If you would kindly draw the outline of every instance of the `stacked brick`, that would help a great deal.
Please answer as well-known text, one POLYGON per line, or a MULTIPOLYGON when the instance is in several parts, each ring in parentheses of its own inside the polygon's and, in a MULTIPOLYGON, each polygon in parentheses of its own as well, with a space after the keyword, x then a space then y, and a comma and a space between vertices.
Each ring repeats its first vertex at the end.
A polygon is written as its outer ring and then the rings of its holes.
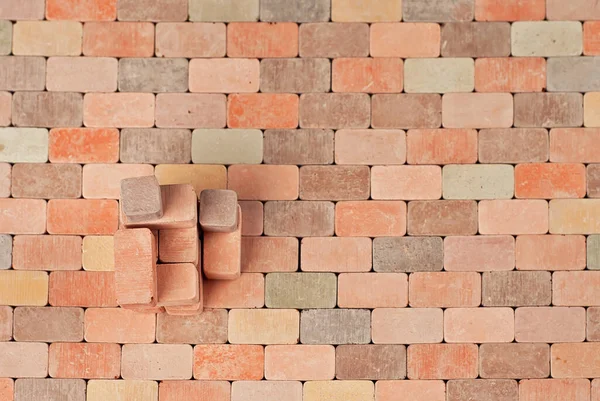
MULTIPOLYGON (((161 401, 209 398, 213 401, 600 401, 600 2, 591 0, 1 0, 0 15, 0 401, 60 400, 98 401, 111 399, 161 401), (231 189, 238 194, 241 211, 241 276, 236 280, 205 280, 202 298, 204 313, 185 316, 118 308, 113 236, 119 229, 121 179, 154 175, 161 186, 191 186, 197 195, 206 189, 231 189)), ((172 263, 160 250, 185 240, 166 235, 158 240, 158 261, 172 263)), ((214 250, 221 247, 221 233, 211 232, 214 250)))

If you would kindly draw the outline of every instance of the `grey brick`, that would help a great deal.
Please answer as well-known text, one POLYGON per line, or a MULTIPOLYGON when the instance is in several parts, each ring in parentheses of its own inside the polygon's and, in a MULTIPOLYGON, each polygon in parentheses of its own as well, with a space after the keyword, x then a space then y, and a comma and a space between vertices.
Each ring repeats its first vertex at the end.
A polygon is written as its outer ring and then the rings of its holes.
POLYGON ((324 236, 332 236, 334 232, 334 204, 331 202, 319 201, 270 201, 265 203, 264 208, 264 233, 268 236, 293 236, 297 237, 324 236))
POLYGON ((378 272, 407 272, 430 271, 441 271, 443 267, 443 240, 439 237, 384 237, 380 238, 375 238, 373 242, 373 260, 374 270, 378 272))
POLYGON ((86 397, 86 382, 81 379, 18 379, 15 383, 14 394, 14 401, 85 401, 86 397))
POLYGON ((587 238, 587 268, 593 270, 600 270, 600 235, 589 235, 587 238))
POLYGON ((320 129, 295 129, 290 130, 266 130, 264 133, 264 164, 290 164, 297 165, 320 164, 329 164, 333 163, 334 153, 334 134, 332 130, 320 129))
POLYGON ((0 269, 10 269, 12 262, 12 235, 0 234, 0 269))
POLYGON ((370 342, 370 333, 371 329, 370 318, 370 311, 365 309, 315 309, 315 310, 302 311, 300 325, 300 342, 304 344, 366 344, 370 342))
POLYGON ((120 92, 186 92, 188 89, 188 60, 180 58, 122 58, 119 62, 118 86, 120 92))
POLYGON ((289 59, 262 59, 260 69, 260 88, 262 92, 302 93, 313 92, 328 92, 330 88, 331 78, 331 68, 329 59, 319 58, 291 58, 289 59))
POLYGON ((186 129, 124 129, 121 131, 120 144, 120 160, 124 163, 150 163, 154 164, 175 163, 189 163, 191 159, 191 132, 186 129))
POLYGON ((525 306, 543 306, 550 305, 552 293, 551 282, 551 273, 546 271, 506 271, 502 272, 484 272, 482 282, 482 304, 485 306, 510 306, 514 307, 525 306))
POLYGON ((547 90, 553 92, 557 91, 564 92, 585 92, 600 91, 600 57, 562 57, 558 58, 549 58, 547 62, 547 90))
POLYGON ((189 17, 190 21, 223 22, 252 21, 257 21, 259 17, 259 0, 189 0, 189 17))
POLYGON ((472 21, 474 16, 475 0, 403 0, 403 21, 422 21, 441 22, 464 21, 472 21))
POLYGON ((335 274, 331 273, 272 273, 266 275, 265 288, 265 305, 269 308, 288 308, 292 309, 325 308, 333 308, 336 306, 337 284, 337 279, 335 274))
POLYGON ((45 89, 46 75, 46 61, 44 57, 5 56, 0 58, 0 90, 17 91, 42 91, 45 89))
POLYGON ((329 21, 331 10, 331 0, 260 0, 260 17, 261 21, 276 22, 288 21, 295 22, 310 22, 329 21))

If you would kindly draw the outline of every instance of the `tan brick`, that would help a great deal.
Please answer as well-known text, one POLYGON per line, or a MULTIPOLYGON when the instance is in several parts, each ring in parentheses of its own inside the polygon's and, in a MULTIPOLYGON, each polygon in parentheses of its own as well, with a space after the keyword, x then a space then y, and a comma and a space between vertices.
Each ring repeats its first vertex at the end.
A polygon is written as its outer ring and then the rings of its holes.
POLYGON ((441 271, 443 267, 443 243, 441 238, 437 237, 384 237, 373 239, 373 266, 375 271, 380 272, 404 272, 427 271, 441 271))
POLYGON ((21 235, 13 237, 13 268, 16 270, 79 270, 81 267, 81 250, 82 242, 81 237, 75 236, 21 235))
POLYGON ((68 343, 52 343, 49 348, 49 365, 48 369, 50 377, 59 378, 82 378, 86 379, 101 378, 114 378, 119 376, 121 365, 121 347, 117 344, 68 343))
POLYGON ((119 73, 118 84, 120 92, 186 92, 188 89, 188 60, 180 58, 124 58, 119 61, 119 73))
POLYGON ((15 126, 54 127, 77 127, 82 125, 83 113, 83 100, 82 95, 78 93, 62 92, 16 92, 13 97, 13 123, 15 126))
MULTIPOLYGON (((189 130, 181 129, 174 130, 162 129, 124 129, 121 131, 120 154, 121 163, 151 163, 155 164, 166 163, 188 163, 191 159, 191 134, 189 130)), ((161 185, 172 184, 171 182, 165 182, 160 180, 161 171, 157 175, 161 185)))
POLYGON ((444 199, 510 199, 513 197, 515 185, 514 170, 512 166, 504 165, 448 165, 443 167, 443 195, 444 199))
POLYGON ((32 401, 40 399, 52 400, 63 399, 66 401, 84 401, 86 398, 86 382, 81 379, 20 379, 15 382, 15 400, 20 401, 32 401))
POLYGON ((297 164, 301 165, 314 164, 332 164, 334 151, 334 136, 332 130, 318 129, 294 129, 292 130, 266 130, 264 134, 263 151, 265 164, 297 164))
POLYGON ((600 216, 598 207, 600 200, 594 199, 555 199, 550 202, 550 233, 555 234, 595 234, 600 232, 600 216))
POLYGON ((300 322, 300 342, 304 344, 365 344, 369 343, 371 339, 370 324, 370 311, 367 309, 313 309, 302 311, 302 316, 300 322))
POLYGON ((541 271, 537 272, 517 271, 507 271, 505 272, 484 272, 482 280, 482 304, 485 306, 543 306, 550 305, 552 295, 551 278, 550 272, 541 271))
POLYGON ((191 316, 174 316, 167 314, 158 314, 157 319, 156 338, 158 343, 189 343, 193 344, 208 343, 225 343, 227 340, 227 311, 223 309, 214 309, 212 310, 206 310, 199 314, 191 316))
POLYGON ((584 126, 589 127, 600 127, 600 92, 593 92, 591 93, 586 93, 584 96, 584 126))
POLYGON ((305 166, 300 169, 300 199, 307 200, 363 200, 368 199, 370 190, 370 169, 366 166, 305 166))
POLYGON ((114 243, 113 236, 86 236, 83 238, 82 251, 82 262, 84 270, 93 271, 110 271, 114 270, 114 243))
POLYGON ((474 379, 476 380, 451 380, 447 382, 447 401, 458 401, 468 399, 477 399, 489 401, 503 400, 504 401, 519 401, 519 386, 516 380, 512 380, 500 379, 496 380, 492 379, 488 380, 474 379))
POLYGON ((534 344, 511 343, 507 344, 482 344, 479 351, 480 365, 479 375, 483 378, 501 378, 516 379, 541 378, 549 376, 550 372, 550 350, 548 344, 534 344))
POLYGON ((264 211, 264 231, 266 236, 298 236, 302 237, 319 236, 328 236, 333 235, 334 229, 334 204, 331 202, 310 201, 282 202, 283 201, 275 202, 265 202, 264 211))
POLYGON ((7 57, 0 57, 0 89, 10 91, 35 91, 44 90, 46 79, 46 63, 44 57, 5 56, 7 57))
POLYGON ((218 93, 234 93, 257 92, 260 84, 260 62, 256 59, 192 59, 189 66, 190 72, 189 86, 191 92, 218 93))
POLYGON ((600 308, 596 307, 587 308, 586 333, 587 341, 600 341, 600 308))
POLYGON ((0 55, 9 55, 12 50, 12 34, 13 26, 11 21, 5 20, 0 23, 0 55))
POLYGON ((122 366, 121 375, 123 379, 127 380, 138 379, 161 380, 184 380, 191 379, 192 375, 193 354, 191 346, 186 344, 124 344, 122 352, 122 366))
POLYGON ((284 309, 234 309, 229 312, 228 339, 231 344, 293 344, 297 343, 299 335, 300 316, 298 310, 284 309))
POLYGON ((405 92, 410 93, 436 93, 459 92, 471 92, 474 88, 474 60, 467 58, 455 58, 446 57, 442 58, 428 58, 410 59, 406 60, 404 68, 405 79, 404 88, 405 92))
POLYGON ((369 25, 365 23, 306 23, 300 25, 299 32, 299 51, 300 57, 323 57, 328 58, 351 57, 365 57, 369 55, 369 25))
POLYGON ((442 200, 438 201, 413 201, 408 203, 408 235, 474 235, 477 231, 477 205, 475 201, 461 200, 442 200))
POLYGON ((299 248, 297 239, 290 237, 257 237, 253 238, 247 237, 242 237, 242 253, 241 257, 242 261, 241 272, 271 272, 275 271, 284 272, 289 272, 296 271, 298 267, 298 262, 299 248))
POLYGON ((478 349, 476 344, 413 344, 408 347, 407 363, 408 365, 408 378, 412 380, 415 379, 459 379, 476 378, 478 370, 478 349))
POLYGON ((43 306, 47 304, 48 298, 48 275, 46 272, 34 271, 21 271, 8 270, 4 271, 0 271, 0 305, 29 306, 43 306))
POLYGON ((515 340, 518 342, 546 342, 550 343, 563 342, 581 342, 585 340, 586 334, 586 313, 585 308, 539 307, 537 308, 518 308, 515 313, 515 340))
POLYGON ((77 56, 81 54, 82 50, 82 23, 73 21, 22 21, 16 23, 13 28, 13 52, 15 55, 40 56, 77 56))
POLYGON ((188 2, 184 0, 120 0, 118 4, 118 12, 117 16, 120 21, 185 21, 188 17, 188 2))
POLYGON ((312 381, 304 383, 303 392, 303 401, 348 401, 371 400, 374 398, 374 384, 370 381, 349 380, 344 381, 312 381))
POLYGON ((398 2, 393 0, 368 0, 364 2, 358 3, 351 0, 332 0, 332 10, 331 20, 337 22, 370 22, 393 21, 400 21, 402 18, 402 2, 398 2))
POLYGON ((40 342, 78 342, 83 340, 83 309, 79 308, 59 308, 37 307, 19 307, 14 310, 14 337, 15 341, 40 342))
MULTIPOLYGON (((298 381, 238 381, 231 384, 231 401, 275 401, 283 399, 290 401, 302 401, 302 383, 298 381)), ((224 399, 221 401, 227 401, 224 399)))
POLYGON ((411 274, 409 282, 409 305, 412 307, 476 307, 480 305, 482 292, 481 277, 479 273, 471 272, 419 272, 411 274), (458 293, 454 290, 458 287, 462 290, 458 293), (427 291, 435 287, 435 291, 427 291))
POLYGON ((0 198, 6 198, 10 197, 11 189, 11 183, 12 167, 10 163, 0 163, 0 198))
POLYGON ((116 59, 110 58, 78 57, 49 57, 47 64, 47 82, 46 86, 49 91, 82 92, 115 92, 117 88, 118 63, 116 59))
POLYGON ((548 203, 544 200, 484 200, 479 203, 479 232, 482 234, 544 234, 548 232, 548 203), (522 218, 527 215, 527 219, 522 218))
POLYGON ((80 165, 72 164, 16 164, 12 170, 12 196, 15 198, 41 198, 45 199, 54 198, 77 198, 81 196, 82 176, 82 170, 80 165))
POLYGON ((545 127, 549 128, 562 127, 577 127, 583 125, 583 104, 582 95, 578 93, 523 93, 514 95, 514 107, 515 109, 514 122, 515 127, 545 127))
MULTIPOLYGON (((188 23, 183 22, 179 23, 160 23, 156 25, 156 56, 161 57, 185 57, 189 58, 200 57, 221 57, 225 56, 226 50, 226 26, 222 24, 188 23)), ((195 62, 199 64, 205 64, 212 61, 215 64, 230 64, 225 60, 192 60, 190 67, 190 72, 195 62)), ((194 87, 190 82, 190 88, 194 87)))
POLYGON ((363 379, 378 380, 384 380, 403 379, 406 375, 406 350, 405 346, 399 345, 370 345, 341 345, 336 348, 336 378, 342 380, 359 380, 363 379))
POLYGON ((259 17, 259 0, 191 0, 189 4, 189 13, 190 21, 220 21, 224 22, 237 21, 257 21, 259 17))
POLYGON ((548 160, 549 138, 547 130, 535 128, 515 129, 488 129, 480 130, 478 135, 479 157, 480 163, 515 163, 538 162, 544 162, 548 160))
POLYGON ((293 59, 262 59, 260 66, 260 86, 261 92, 303 93, 312 92, 329 92, 331 81, 331 65, 328 59, 314 58, 308 58, 304 59, 300 58, 293 59))
POLYGON ((226 97, 222 94, 202 94, 180 93, 166 93, 157 95, 156 100, 156 126, 160 128, 223 128, 226 124, 226 97))
POLYGON ((406 136, 404 131, 400 130, 337 130, 335 136, 335 158, 336 164, 365 164, 369 165, 378 164, 384 164, 388 165, 399 164, 404 164, 406 160, 406 136))
POLYGON ((16 163, 23 162, 46 162, 48 159, 48 130, 35 128, 16 128, 9 127, 5 128, 0 128, 0 139, 4 145, 3 150, 0 156, 0 161, 16 163))
POLYGON ((7 126, 11 124, 12 116, 12 94, 8 92, 0 92, 0 127, 7 126))
POLYGON ((444 313, 444 338, 446 343, 498 343, 511 342, 514 340, 515 324, 514 313, 511 308, 448 308, 444 313))
POLYGON ((29 378, 45 378, 48 373, 48 344, 41 343, 0 342, 0 351, 3 357, 0 363, 0 376, 18 378, 24 377, 29 378))
POLYGON ((336 370, 336 349, 331 345, 270 345, 265 348, 265 378, 268 380, 333 380, 336 370))
POLYGON ((371 105, 369 96, 365 94, 337 93, 311 93, 301 95, 299 107, 300 109, 300 127, 305 128, 366 128, 370 125, 371 115, 371 105))
POLYGON ((101 401, 109 399, 126 399, 138 397, 151 401, 158 399, 158 384, 152 381, 132 380, 90 380, 87 384, 87 401, 101 401))
POLYGON ((442 100, 440 94, 377 94, 372 97, 372 119, 371 124, 372 128, 437 128, 441 126, 442 122, 442 100))
POLYGON ((558 22, 550 21, 537 21, 531 22, 516 22, 511 25, 511 48, 513 56, 535 56, 542 57, 565 56, 576 56, 582 53, 583 42, 582 25, 580 22, 572 21, 562 21, 558 22))
POLYGON ((372 337, 373 343, 380 344, 403 344, 426 343, 435 343, 442 342, 443 338, 443 313, 442 309, 434 308, 380 308, 374 310, 372 314, 372 337))
POLYGON ((332 308, 336 306, 336 293, 337 279, 335 275, 331 273, 270 273, 266 275, 265 284, 265 304, 267 308, 287 308, 291 309, 332 308))
POLYGON ((263 156, 263 135, 260 130, 248 129, 198 129, 193 131, 192 136, 192 145, 191 154, 193 163, 210 164, 258 164, 262 162, 263 156))
POLYGON ((510 36, 511 38, 510 24, 501 22, 496 23, 466 22, 452 22, 444 25, 441 31, 441 53, 443 57, 505 57, 510 55, 511 49, 510 36))
POLYGON ((375 385, 375 396, 378 401, 446 401, 446 386, 443 380, 392 380, 388 381, 378 381, 375 385))
POLYGON ((551 350, 551 363, 552 377, 557 378, 578 378, 597 377, 600 370, 598 362, 598 352, 600 349, 600 343, 563 343, 561 344, 553 344, 551 350))
MULTIPOLYGON (((448 128, 507 128, 513 126, 513 98, 511 94, 507 93, 448 93, 443 96, 442 101, 442 111, 443 127, 448 128)), ((515 110, 514 115, 518 114, 515 110)))

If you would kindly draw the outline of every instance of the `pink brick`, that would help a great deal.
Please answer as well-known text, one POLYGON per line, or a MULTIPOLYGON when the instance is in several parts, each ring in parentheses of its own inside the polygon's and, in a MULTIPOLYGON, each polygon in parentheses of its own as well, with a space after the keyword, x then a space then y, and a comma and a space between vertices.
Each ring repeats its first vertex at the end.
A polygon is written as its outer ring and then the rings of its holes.
POLYGON ((476 378, 478 374, 478 347, 474 344, 413 344, 408 347, 407 359, 408 367, 408 379, 443 379, 476 378))
POLYGON ((48 345, 44 343, 36 343, 0 342, 0 353, 4 356, 0 361, 0 377, 26 378, 45 378, 48 373, 48 345))
POLYGON ((142 313, 120 308, 88 308, 85 313, 85 340, 88 342, 117 343, 151 343, 155 341, 156 322, 156 318, 154 314, 142 313))
POLYGON ((514 338, 514 333, 515 327, 513 310, 510 308, 449 308, 444 313, 444 338, 447 343, 489 343, 512 342, 514 338))
POLYGON ((551 348, 551 370, 553 378, 581 378, 598 377, 600 374, 600 343, 561 343, 559 344, 553 344, 551 348))
POLYGON ((259 201, 239 201, 238 203, 242 210, 242 235, 247 236, 260 236, 263 232, 263 204, 259 201))
POLYGON ((44 234, 46 230, 46 201, 39 199, 10 199, 0 199, 0 209, 5 211, 0 217, 0 225, 2 233, 13 234, 44 234))
POLYGON ((117 344, 68 343, 52 343, 49 348, 49 375, 54 378, 75 378, 94 379, 98 378, 113 379, 119 377, 121 364, 121 347, 117 344))
POLYGON ((419 272, 411 274, 409 282, 409 303, 411 307, 476 307, 480 305, 481 301, 481 277, 479 273, 471 272, 419 272), (459 287, 462 291, 455 291, 459 287))
POLYGON ((207 308, 261 308, 264 306, 265 292, 264 278, 262 274, 258 273, 242 273, 238 279, 234 280, 206 280, 204 284, 204 306, 207 308))
POLYGON ((179 22, 175 23, 160 23, 156 25, 156 57, 184 57, 188 58, 205 57, 224 57, 226 52, 226 28, 225 24, 211 23, 194 23, 179 22))
POLYGON ((258 92, 260 81, 259 77, 260 71, 260 64, 258 59, 225 59, 192 59, 189 66, 189 82, 190 92, 223 93, 233 93, 258 92))
POLYGON ((299 171, 297 166, 285 165, 231 165, 228 170, 228 189, 235 191, 241 200, 259 200, 263 201, 272 200, 293 200, 298 198, 299 184, 299 171))
POLYGON ((586 312, 585 308, 574 308, 558 307, 539 307, 535 308, 529 307, 517 308, 515 314, 515 340, 518 342, 544 342, 548 343, 567 342, 584 342, 586 335, 586 312))
POLYGON ((372 317, 372 335, 373 343, 380 344, 403 344, 426 343, 440 343, 443 339, 443 313, 442 309, 436 308, 382 308, 373 310, 372 317))
POLYGON ((12 379, 5 378, 1 378, 3 379, 0 379, 0 399, 2 399, 8 401, 13 401, 14 391, 14 383, 12 379))
POLYGON ((10 197, 11 191, 11 172, 12 168, 11 164, 7 163, 0 163, 0 198, 5 198, 10 197))
POLYGON ((586 240, 584 235, 523 235, 516 238, 516 266, 518 270, 581 270, 585 269, 586 263, 586 240))
POLYGON ((241 266, 242 272, 292 272, 297 270, 298 266, 298 261, 299 247, 297 238, 287 237, 257 237, 253 238, 247 237, 242 237, 242 245, 241 256, 242 264, 241 266))
POLYGON ((193 228, 174 229, 160 230, 158 239, 159 243, 159 259, 164 263, 192 263, 197 264, 199 256, 199 235, 197 227, 191 227, 193 228))
POLYGON ((186 397, 190 397, 202 401, 230 401, 231 386, 229 382, 223 381, 164 381, 159 384, 159 399, 162 401, 179 401, 186 397))
POLYGON ((300 380, 304 381, 315 380, 331 380, 334 378, 336 366, 335 349, 332 345, 270 345, 265 348, 265 379, 270 380, 300 380))
POLYGON ((375 396, 377 401, 446 401, 445 383, 441 380, 381 380, 376 382, 375 387, 375 396))
POLYGON ((117 89, 117 79, 118 63, 116 59, 112 58, 76 57, 50 57, 47 62, 47 70, 46 87, 48 91, 85 92, 115 92, 117 89))
POLYGON ((489 200, 479 202, 479 233, 484 234, 545 234, 548 230, 548 202, 544 200, 489 200))
POLYGON ((519 390, 519 401, 555 401, 578 400, 588 400, 590 397, 590 381, 586 379, 532 379, 520 381, 519 390))
POLYGON ((154 123, 155 98, 153 94, 149 93, 91 93, 84 96, 84 125, 88 127, 152 127, 154 123))
POLYGON ((378 164, 404 164, 406 160, 406 135, 404 131, 400 130, 338 130, 335 134, 335 160, 336 164, 365 164, 369 165, 378 164))
POLYGON ((552 129, 550 132, 550 162, 596 163, 600 162, 600 154, 594 150, 600 148, 600 128, 564 128, 560 129, 552 129))
POLYGON ((410 164, 451 164, 474 163, 477 161, 477 130, 455 129, 434 129, 430 130, 422 129, 414 129, 407 132, 407 162, 410 164))
POLYGON ((408 306, 408 276, 404 273, 343 273, 338 276, 338 299, 337 303, 339 308, 395 308, 408 306))
POLYGON ((395 199, 402 200, 415 200, 440 199, 442 192, 442 169, 438 166, 373 166, 371 170, 371 199, 393 200, 395 199))
POLYGON ((120 183, 122 179, 137 177, 148 176, 154 174, 154 167, 149 164, 89 164, 84 166, 83 171, 83 197, 90 199, 120 199, 120 183))
POLYGON ((193 351, 191 346, 186 344, 127 344, 123 346, 122 354, 122 366, 121 375, 124 380, 190 380, 192 375, 193 351))
POLYGON ((294 23, 277 23, 236 22, 228 24, 227 35, 227 55, 232 58, 237 57, 258 58, 281 57, 294 57, 298 55, 298 25, 294 23))
POLYGON ((0 127, 4 127, 10 125, 11 121, 12 105, 12 94, 8 92, 0 92, 0 127))
POLYGON ((19 235, 13 238, 13 268, 16 270, 77 270, 81 269, 82 255, 82 239, 78 236, 19 235))
POLYGON ((442 114, 443 126, 446 128, 496 128, 511 127, 513 124, 513 98, 511 94, 505 93, 448 93, 443 96, 442 101, 442 114))
POLYGON ((402 236, 406 234, 406 203, 401 201, 350 201, 346 202, 338 202, 335 211, 335 231, 337 236, 357 236, 370 237, 393 236, 402 236))
POLYGON ((553 305, 568 306, 600 306, 600 292, 596 291, 600 283, 600 271, 574 271, 570 272, 557 272, 553 274, 552 287, 552 299, 553 305))
POLYGON ((226 100, 225 95, 217 94, 163 93, 156 96, 156 126, 162 128, 223 128, 226 124, 226 100))
POLYGON ((301 271, 332 272, 365 272, 370 271, 372 264, 372 242, 370 238, 352 237, 317 237, 313 238, 303 238, 301 249, 301 271))
POLYGON ((449 236, 444 239, 444 269, 448 271, 506 271, 513 270, 515 266, 515 241, 513 236, 449 236))
POLYGON ((44 19, 44 0, 7 0, 3 5, 2 9, 0 9, 0 19, 13 20, 40 20, 44 19))

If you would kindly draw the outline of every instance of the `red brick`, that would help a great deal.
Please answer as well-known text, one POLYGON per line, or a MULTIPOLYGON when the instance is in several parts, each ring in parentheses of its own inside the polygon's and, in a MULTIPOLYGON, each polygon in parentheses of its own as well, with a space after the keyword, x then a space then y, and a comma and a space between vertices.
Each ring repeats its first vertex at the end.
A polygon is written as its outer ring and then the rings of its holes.
POLYGON ((264 278, 262 274, 258 273, 242 273, 238 279, 234 280, 207 280, 204 284, 204 306, 207 308, 261 308, 264 306, 265 292, 264 278))
POLYGON ((411 274, 409 282, 409 303, 411 307, 476 307, 480 305, 481 301, 481 277, 479 273, 471 272, 419 272, 411 274), (455 288, 460 288, 462 291, 457 292, 455 288))
POLYGON ((404 273, 343 273, 338 276, 338 307, 343 308, 391 308, 406 307, 408 303, 408 276, 404 273))
POLYGON ((441 380, 381 380, 376 382, 375 387, 375 396, 377 401, 446 401, 445 382, 441 380))
POLYGON ((545 4, 545 0, 529 0, 525 2, 518 0, 508 0, 501 2, 497 2, 494 0, 476 0, 475 5, 475 19, 479 21, 517 21, 544 20, 546 11, 545 4))
POLYGON ((16 199, 9 198, 5 199, 0 199, 0 210, 6 211, 0 215, 0 225, 3 233, 12 234, 44 234, 46 230, 46 201, 35 199, 16 199))
POLYGON ((600 147, 600 128, 576 128, 568 129, 565 128, 561 129, 552 129, 550 132, 550 161, 554 162, 573 163, 596 163, 600 162, 600 155, 595 150, 600 147))
POLYGON ((259 88, 260 80, 259 76, 260 72, 260 64, 258 60, 254 59, 192 59, 189 66, 189 82, 190 92, 223 93, 257 92, 259 88))
POLYGON ((110 164, 89 164, 84 166, 83 171, 83 181, 82 190, 84 198, 93 199, 120 199, 120 184, 122 179, 154 175, 154 167, 149 164, 138 164, 112 163, 110 164))
POLYGON ((510 378, 514 379, 543 378, 548 377, 550 373, 550 350, 548 344, 506 343, 508 344, 481 344, 479 352, 480 363, 479 374, 481 378, 510 378))
POLYGON ((440 53, 441 42, 440 25, 433 23, 376 23, 371 24, 370 37, 370 52, 372 57, 398 57, 407 58, 430 57, 438 57, 440 53))
POLYGON ((163 93, 156 96, 156 126, 162 128, 223 128, 226 124, 226 99, 224 94, 202 94, 180 93, 163 93))
POLYGON ((228 24, 227 33, 227 57, 256 58, 283 57, 296 57, 298 54, 298 25, 294 23, 235 22, 228 24))
POLYGON ((98 378, 115 379, 120 376, 121 349, 118 344, 65 343, 52 343, 49 348, 49 376, 56 378, 75 378, 94 379, 98 378))
POLYGON ((397 236, 402 236, 406 234, 406 203, 401 201, 347 201, 347 202, 337 202, 335 213, 335 231, 337 236, 366 237, 397 236))
POLYGON ((547 342, 551 343, 562 342, 581 342, 585 340, 586 334, 586 312, 584 308, 539 307, 535 308, 527 307, 522 308, 518 308, 515 313, 515 340, 519 342, 547 342))
POLYGON ((156 266, 157 286, 158 286, 157 295, 158 306, 181 306, 194 305, 198 304, 200 299, 199 276, 198 268, 193 263, 180 263, 176 264, 164 264, 156 266))
POLYGON ((406 136, 404 131, 400 130, 338 130, 335 134, 335 160, 336 164, 365 164, 369 165, 380 164, 404 164, 406 160, 406 136))
POLYGON ((184 57, 188 58, 205 57, 224 57, 226 52, 226 28, 225 24, 219 23, 160 23, 156 25, 156 57, 184 57))
POLYGON ((369 25, 365 23, 305 23, 300 25, 299 34, 300 39, 299 48, 300 57, 323 57, 328 58, 351 57, 367 57, 369 54, 369 25))
POLYGON ((277 201, 266 202, 264 208, 264 231, 266 236, 296 236, 300 237, 321 236, 329 236, 333 235, 334 229, 334 205, 332 202, 318 201, 299 201, 291 202, 277 201))
POLYGON ((469 129, 433 129, 431 130, 419 129, 409 130, 407 134, 407 162, 410 164, 451 164, 474 163, 477 161, 477 131, 469 129))
POLYGON ((88 127, 151 127, 154 125, 155 105, 155 99, 153 94, 149 93, 90 93, 85 95, 84 100, 84 125, 88 127))
POLYGON ((332 66, 332 91, 337 92, 393 93, 402 92, 403 86, 403 78, 404 72, 402 59, 398 58, 340 58, 334 60, 332 66))
POLYGON ((225 280, 233 280, 238 278, 241 273, 241 234, 242 226, 241 209, 238 205, 238 226, 235 231, 229 233, 209 232, 204 232, 202 269, 206 278, 210 279, 225 280))
POLYGON ((441 126, 442 120, 442 100, 440 94, 377 94, 372 97, 372 115, 371 124, 372 128, 437 128, 441 126))
POLYGON ((70 128, 64 128, 62 129, 51 129, 49 135, 49 158, 51 163, 114 163, 118 161, 119 157, 119 133, 117 129, 70 128))
POLYGON ((545 234, 548 230, 548 202, 544 200, 488 200, 479 202, 479 233, 484 234, 545 234), (526 220, 522 216, 527 216, 526 220))
POLYGON ((13 268, 17 270, 77 270, 81 269, 82 255, 82 239, 78 236, 19 235, 14 237, 13 242, 13 268))
POLYGON ((140 313, 120 308, 88 308, 85 313, 85 341, 90 342, 113 343, 151 343, 155 341, 156 319, 154 314, 140 313))
POLYGON ((441 200, 437 201, 415 201, 409 202, 408 209, 408 235, 474 235, 477 231, 477 202, 468 200, 441 200))
POLYGON ((69 1, 57 0, 47 0, 46 5, 46 18, 49 20, 65 20, 88 21, 111 21, 116 19, 117 13, 117 0, 73 0, 69 1))
POLYGON ((551 361, 552 377, 557 378, 579 378, 598 377, 600 374, 600 343, 564 343, 560 344, 553 344, 551 350, 551 361))
POLYGON ((569 306, 600 306, 600 293, 596 290, 600 282, 600 271, 581 271, 577 272, 574 271, 570 272, 557 272, 553 274, 552 286, 552 300, 554 305, 569 306))
POLYGON ((264 353, 262 345, 238 345, 224 344, 222 345, 197 345, 194 349, 194 378, 202 380, 261 380, 263 377, 264 363, 264 353))
POLYGON ((363 93, 308 93, 301 95, 299 107, 300 111, 300 126, 304 128, 369 128, 371 117, 371 104, 369 96, 363 93))
POLYGON ((115 278, 113 272, 66 271, 57 271, 51 273, 49 279, 49 304, 53 306, 101 307, 117 307, 117 301, 115 287, 115 278))
POLYGON ((265 348, 265 379, 270 380, 300 380, 304 381, 317 380, 333 380, 336 370, 336 349, 331 345, 270 345, 265 348))
POLYGON ((260 237, 252 238, 246 237, 242 237, 241 264, 242 272, 292 272, 297 270, 298 266, 298 257, 299 249, 297 238, 285 237, 276 238, 260 237))
POLYGON ((239 201, 238 204, 240 205, 242 212, 242 235, 247 236, 260 236, 263 232, 263 204, 259 201, 239 201))
POLYGON ((408 365, 408 379, 443 379, 476 378, 478 374, 478 352, 477 345, 473 344, 413 344, 408 347, 407 363, 408 365))
POLYGON ((448 308, 444 313, 444 338, 447 343, 493 343, 512 342, 514 338, 515 325, 514 320, 514 311, 510 308, 448 308))
POLYGON ((372 264, 372 242, 370 238, 350 237, 323 237, 319 238, 303 238, 301 250, 301 271, 334 272, 365 272, 370 271, 372 264))
POLYGON ((228 170, 228 189, 235 191, 241 200, 293 200, 298 198, 299 186, 299 172, 298 167, 287 165, 231 165, 228 170))
POLYGON ((533 379, 529 380, 521 380, 519 387, 519 401, 552 401, 575 400, 588 400, 590 397, 590 381, 585 379, 533 379))
POLYGON ((85 200, 81 199, 73 200, 65 200, 53 199, 48 202, 48 219, 47 228, 49 233, 54 234, 87 235, 99 235, 112 234, 117 230, 118 222, 118 205, 116 201, 112 200, 85 200))
POLYGON ((233 94, 228 96, 227 111, 227 124, 229 128, 261 128, 265 129, 274 128, 296 128, 298 124, 298 96, 294 94, 264 94, 233 94))
POLYGON ((85 24, 83 32, 83 55, 88 56, 121 57, 152 57, 154 53, 154 24, 147 22, 89 22, 85 24))
POLYGON ((12 194, 13 198, 78 198, 81 196, 82 176, 82 171, 81 166, 72 164, 50 164, 24 163, 14 165, 12 171, 12 194))
POLYGON ((370 186, 370 169, 366 166, 305 166, 300 169, 300 198, 304 200, 365 200, 369 198, 370 186))
POLYGON ((438 166, 374 166, 371 170, 371 195, 372 199, 378 199, 391 200, 389 199, 407 200, 440 199, 442 192, 442 169, 438 166))
POLYGON ((444 239, 444 269, 447 271, 509 271, 514 269, 515 265, 515 241, 513 236, 449 236, 444 239))
POLYGON ((179 401, 187 397, 201 401, 230 401, 231 386, 229 382, 223 381, 162 381, 159 386, 159 399, 162 401, 179 401))
POLYGON ((186 21, 188 17, 188 0, 119 0, 118 9, 118 19, 122 21, 186 21))
POLYGON ((518 270, 581 270, 585 269, 586 263, 586 243, 585 236, 579 235, 569 235, 565 236, 557 235, 523 235, 516 238, 516 266, 518 270))
POLYGON ((546 86, 546 60, 543 58, 480 58, 475 61, 475 88, 477 92, 541 92, 546 86))
POLYGON ((479 152, 479 163, 511 163, 544 162, 548 160, 549 138, 547 130, 539 128, 523 129, 492 129, 480 130, 478 138, 479 152))
POLYGON ((533 164, 520 164, 515 167, 515 196, 518 198, 544 198, 548 199, 559 198, 583 198, 586 193, 586 170, 584 164, 531 163, 533 164))
POLYGON ((583 24, 583 54, 591 56, 600 55, 600 22, 594 21, 588 21, 583 24))

